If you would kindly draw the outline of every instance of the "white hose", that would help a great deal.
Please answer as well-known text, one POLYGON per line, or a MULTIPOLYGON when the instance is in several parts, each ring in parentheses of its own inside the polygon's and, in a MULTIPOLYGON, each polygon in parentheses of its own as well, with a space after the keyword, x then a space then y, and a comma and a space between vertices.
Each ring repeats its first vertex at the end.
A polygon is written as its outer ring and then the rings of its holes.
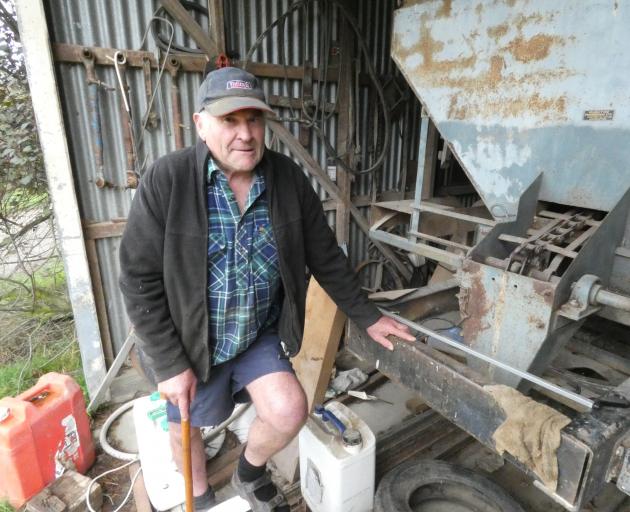
MULTIPOLYGON (((133 406, 135 399, 124 404, 114 411, 106 420, 101 429, 99 436, 99 441, 102 448, 105 452, 115 458, 126 461, 135 461, 138 457, 138 453, 123 452, 112 447, 107 440, 107 433, 113 422, 127 410, 133 406)), ((251 403, 246 403, 238 405, 227 419, 209 432, 204 437, 204 441, 209 442, 218 436, 221 431, 238 418, 250 407, 251 403)))
POLYGON ((112 447, 107 440, 107 433, 113 422, 127 410, 133 406, 135 400, 132 400, 124 404, 114 411, 106 420, 101 429, 99 436, 99 441, 102 448, 106 453, 117 459, 128 461, 135 461, 138 457, 138 453, 123 452, 112 447))

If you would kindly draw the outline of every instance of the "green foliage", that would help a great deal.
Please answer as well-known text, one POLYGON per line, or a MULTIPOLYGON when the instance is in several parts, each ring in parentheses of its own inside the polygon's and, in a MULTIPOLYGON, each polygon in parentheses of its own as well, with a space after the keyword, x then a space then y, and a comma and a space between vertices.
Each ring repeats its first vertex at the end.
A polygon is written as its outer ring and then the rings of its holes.
POLYGON ((9 396, 14 396, 32 387, 42 375, 51 372, 63 373, 74 378, 86 394, 86 388, 81 366, 80 354, 78 345, 73 336, 50 343, 37 345, 31 357, 3 365, 0 369, 0 397, 9 396))
POLYGON ((13 512, 14 510, 15 509, 8 504, 9 503, 4 502, 0 502, 0 512, 13 512))
MULTIPOLYGON (((9 0, 0 0, 0 396, 18 394, 33 385, 42 374, 53 371, 72 375, 86 391, 81 369, 81 362, 68 300, 63 266, 55 245, 43 158, 37 133, 13 2, 9 0)), ((0 512, 12 510, 8 505, 0 504, 0 512)))
POLYGON ((68 300, 65 274, 60 257, 51 257, 40 266, 35 266, 31 272, 18 271, 13 273, 10 278, 0 277, 0 311, 28 312, 34 317, 44 318, 62 314, 70 314, 70 305, 68 300))
POLYGON ((45 171, 42 154, 40 148, 27 84, 22 79, 8 76, 0 84, 0 131, 3 135, 0 141, 0 167, 2 174, 0 182, 0 199, 3 203, 5 213, 9 212, 14 207, 22 200, 30 195, 41 196, 46 189, 45 171))

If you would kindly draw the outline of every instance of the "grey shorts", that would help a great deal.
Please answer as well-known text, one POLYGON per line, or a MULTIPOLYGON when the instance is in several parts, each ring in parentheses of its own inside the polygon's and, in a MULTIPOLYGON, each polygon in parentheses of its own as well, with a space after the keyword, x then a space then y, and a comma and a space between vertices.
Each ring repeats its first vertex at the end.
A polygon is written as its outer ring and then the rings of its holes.
MULTIPOLYGON (((197 382, 196 397, 191 405, 190 418, 190 424, 195 427, 208 426, 215 426, 227 419, 232 412, 236 403, 245 403, 251 400, 246 388, 248 384, 265 375, 278 372, 287 372, 294 373, 292 366, 281 345, 276 327, 266 331, 246 350, 231 360, 211 368, 210 378, 207 383, 197 382)), ((180 423, 180 416, 178 408, 167 402, 167 417, 169 422, 180 423)))

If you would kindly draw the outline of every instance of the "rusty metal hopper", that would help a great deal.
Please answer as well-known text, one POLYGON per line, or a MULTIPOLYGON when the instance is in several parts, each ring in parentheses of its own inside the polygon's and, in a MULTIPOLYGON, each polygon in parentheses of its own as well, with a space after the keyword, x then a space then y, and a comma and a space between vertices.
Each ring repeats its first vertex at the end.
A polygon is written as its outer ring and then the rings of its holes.
POLYGON ((476 189, 497 221, 509 221, 515 218, 520 197, 538 175, 542 175, 539 200, 610 211, 630 185, 630 58, 626 49, 630 46, 630 4, 610 0, 585 2, 530 0, 479 1, 457 0, 407 1, 394 14, 392 56, 443 136, 448 141, 476 189))

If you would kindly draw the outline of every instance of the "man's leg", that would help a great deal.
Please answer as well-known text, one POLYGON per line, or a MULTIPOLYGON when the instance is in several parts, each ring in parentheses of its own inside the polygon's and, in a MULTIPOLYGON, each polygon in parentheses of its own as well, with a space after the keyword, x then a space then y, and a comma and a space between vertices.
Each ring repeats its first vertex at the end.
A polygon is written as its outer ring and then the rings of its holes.
POLYGON ((257 412, 257 416, 250 428, 247 445, 244 453, 246 458, 252 465, 263 466, 276 453, 289 444, 305 423, 307 414, 307 402, 303 389, 294 374, 287 372, 277 372, 262 376, 246 386, 257 412))
MULTIPOLYGON (((191 427, 190 445, 191 449, 191 459, 193 486, 193 495, 196 497, 203 495, 208 489, 208 480, 206 470, 206 460, 203 443, 199 428, 191 427)), ((183 474, 182 436, 180 423, 173 422, 169 422, 169 432, 170 444, 173 457, 179 471, 183 474)))
POLYGON ((264 375, 250 382, 246 388, 256 408, 257 415, 250 428, 246 448, 241 455, 236 473, 232 479, 238 490, 241 485, 255 485, 253 493, 256 499, 267 504, 275 512, 290 512, 286 500, 271 481, 265 476, 266 464, 270 457, 286 446, 295 436, 305 422, 307 411, 307 401, 301 386, 293 373, 283 370, 264 375))

